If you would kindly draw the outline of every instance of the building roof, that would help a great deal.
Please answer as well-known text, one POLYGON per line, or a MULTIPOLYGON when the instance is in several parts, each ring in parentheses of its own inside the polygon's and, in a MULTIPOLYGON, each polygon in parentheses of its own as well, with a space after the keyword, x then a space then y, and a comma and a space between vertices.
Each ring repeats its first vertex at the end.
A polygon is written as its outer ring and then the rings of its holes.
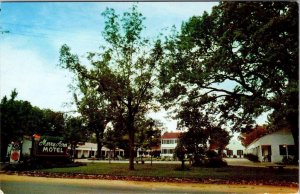
POLYGON ((256 139, 250 144, 246 147, 246 149, 250 149, 266 143, 269 145, 270 144, 272 144, 276 142, 278 144, 294 144, 294 140, 292 136, 291 131, 288 129, 282 129, 265 135, 261 137, 256 139))
POLYGON ((182 132, 167 132, 163 134, 161 138, 164 139, 178 139, 181 133, 182 132))

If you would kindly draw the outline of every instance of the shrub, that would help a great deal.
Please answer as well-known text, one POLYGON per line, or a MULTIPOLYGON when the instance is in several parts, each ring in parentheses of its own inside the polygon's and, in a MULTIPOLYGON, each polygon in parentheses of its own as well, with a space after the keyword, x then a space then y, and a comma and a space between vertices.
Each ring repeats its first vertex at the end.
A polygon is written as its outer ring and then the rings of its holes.
POLYGON ((205 166, 206 163, 208 163, 208 158, 204 156, 195 156, 193 159, 193 161, 192 166, 196 166, 200 167, 201 166, 205 166))
POLYGON ((218 157, 218 153, 213 150, 209 150, 206 152, 206 156, 209 158, 218 157))
POLYGON ((245 158, 246 158, 251 161, 256 162, 258 162, 258 156, 257 156, 253 154, 245 154, 245 158))
POLYGON ((206 167, 213 168, 217 168, 224 167, 228 166, 227 162, 222 159, 223 158, 217 157, 212 157, 214 158, 209 158, 206 164, 205 165, 206 167))
POLYGON ((234 154, 233 158, 237 158, 236 154, 235 156, 234 154))
POLYGON ((293 164, 293 160, 294 161, 292 157, 290 156, 283 156, 282 163, 287 164, 293 164))

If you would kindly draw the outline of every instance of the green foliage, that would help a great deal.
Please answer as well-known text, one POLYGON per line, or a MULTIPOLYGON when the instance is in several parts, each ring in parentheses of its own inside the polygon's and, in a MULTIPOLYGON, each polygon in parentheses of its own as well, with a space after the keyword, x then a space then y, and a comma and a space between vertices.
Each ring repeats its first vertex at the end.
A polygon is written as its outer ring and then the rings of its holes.
POLYGON ((87 140, 90 135, 90 133, 85 125, 84 121, 82 117, 67 117, 65 121, 65 129, 64 134, 65 140, 69 142, 74 150, 75 150, 76 146, 78 143, 79 142, 83 142, 87 140))
MULTIPOLYGON (((103 96, 98 94, 93 85, 85 80, 79 76, 77 83, 79 87, 75 89, 74 98, 78 111, 83 118, 86 124, 86 128, 91 134, 95 134, 95 138, 97 145, 97 150, 102 150, 101 149, 103 145, 103 139, 104 131, 108 123, 112 120, 114 112, 114 108, 103 96), (76 89, 79 89, 79 95, 76 94, 76 89)), ((101 152, 99 151, 96 155, 97 158, 101 158, 101 152)))
POLYGON ((104 134, 104 144, 108 149, 113 150, 117 148, 118 138, 118 133, 115 131, 111 129, 107 129, 105 133, 104 134))
POLYGON ((199 157, 204 154, 204 153, 207 148, 206 143, 208 139, 209 135, 205 129, 201 128, 196 128, 194 129, 190 129, 186 132, 182 133, 179 140, 180 144, 181 144, 185 147, 186 151, 187 154, 191 154, 195 157, 199 157))
POLYGON ((135 138, 136 140, 136 147, 139 147, 145 149, 151 149, 152 147, 160 145, 161 129, 163 124, 157 120, 156 120, 149 118, 138 118, 135 126, 137 131, 135 138))
POLYGON ((211 148, 213 147, 218 150, 220 156, 222 157, 223 151, 229 143, 232 136, 229 135, 229 132, 219 127, 214 127, 210 129, 210 139, 209 141, 211 148))
POLYGON ((207 163, 205 165, 206 167, 211 168, 217 168, 224 167, 228 166, 227 162, 223 160, 221 159, 223 158, 217 157, 211 157, 213 158, 209 158, 207 163))
POLYGON ((175 148, 174 155, 174 157, 176 157, 181 161, 183 161, 184 160, 187 153, 187 151, 184 145, 180 142, 179 142, 175 148))
MULTIPOLYGON (((207 143, 209 139, 210 148, 214 149, 218 149, 221 154, 228 144, 231 138, 228 131, 216 125, 217 122, 208 117, 207 114, 201 111, 195 106, 189 106, 191 105, 183 107, 178 113, 177 116, 180 120, 181 119, 179 123, 179 127, 188 129, 188 131, 183 133, 180 138, 180 142, 184 145, 187 150, 187 153, 193 155, 196 161, 201 158, 204 154, 207 149, 207 143)), ((185 103, 188 104, 189 102, 185 103)))
POLYGON ((88 69, 81 63, 77 55, 71 54, 70 48, 66 45, 63 45, 60 52, 60 65, 65 68, 73 72, 81 83, 84 83, 95 92, 95 95, 99 96, 108 102, 110 107, 119 110, 113 116, 121 120, 123 124, 116 122, 120 126, 124 126, 128 134, 130 151, 130 169, 134 169, 133 163, 134 153, 133 146, 134 148, 135 121, 138 114, 142 115, 151 109, 155 108, 154 99, 154 87, 157 83, 155 77, 157 74, 157 67, 162 55, 162 50, 160 41, 151 41, 141 36, 142 30, 144 29, 143 22, 144 18, 135 5, 121 16, 115 13, 114 9, 107 8, 102 14, 105 21, 105 26, 102 34, 106 42, 99 53, 89 53, 88 58, 92 66, 88 69))
POLYGON ((206 156, 209 158, 218 157, 218 154, 213 150, 209 150, 206 152, 206 156))
POLYGON ((31 136, 36 133, 44 135, 61 136, 64 132, 64 120, 63 113, 57 112, 52 111, 48 109, 41 109, 37 107, 32 106, 30 102, 20 100, 16 100, 17 94, 16 90, 12 90, 11 97, 9 100, 5 95, 3 98, 0 105, 1 113, 1 159, 2 161, 6 153, 7 145, 12 141, 21 141, 24 135, 31 136))
POLYGON ((42 122, 40 126, 36 126, 39 127, 41 128, 40 134, 44 134, 56 136, 62 136, 65 132, 64 133, 65 126, 65 122, 64 113, 60 112, 56 112, 49 109, 46 109, 42 110, 43 117, 41 118, 41 122, 42 122))
POLYGON ((193 108, 203 112, 212 120, 219 120, 218 126, 225 126, 237 131, 250 125, 254 124, 254 120, 263 113, 270 111, 270 121, 273 126, 278 128, 284 126, 291 128, 296 145, 298 145, 299 132, 298 127, 298 85, 299 56, 298 49, 299 45, 298 34, 298 4, 294 2, 223 2, 214 7, 211 14, 205 13, 201 16, 194 16, 183 24, 180 32, 168 38, 165 44, 164 60, 160 69, 160 85, 164 92, 160 101, 168 107, 178 103, 181 109, 193 108))
POLYGON ((181 162, 181 170, 184 170, 185 168, 185 164, 184 166, 185 159, 187 152, 187 150, 184 145, 180 140, 177 144, 177 146, 175 148, 174 153, 174 157, 177 157, 181 162))

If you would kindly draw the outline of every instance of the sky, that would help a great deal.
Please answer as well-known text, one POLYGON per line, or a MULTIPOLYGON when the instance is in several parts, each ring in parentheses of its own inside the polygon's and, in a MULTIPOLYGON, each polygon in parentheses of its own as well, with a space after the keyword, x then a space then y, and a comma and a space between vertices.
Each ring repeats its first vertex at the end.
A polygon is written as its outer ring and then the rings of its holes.
MULTIPOLYGON (((64 43, 71 47, 72 52, 84 57, 87 52, 96 51, 104 43, 102 38, 101 33, 104 28, 104 20, 101 14, 107 7, 115 9, 120 15, 134 4, 131 2, 13 2, 0 2, 0 97, 9 96, 12 90, 16 88, 19 100, 27 100, 33 105, 42 108, 49 108, 55 111, 73 111, 75 108, 69 105, 72 100, 72 94, 68 86, 72 83, 72 76, 69 72, 58 67, 59 59, 59 50, 64 43), (9 31, 9 33, 4 33, 4 31, 9 31)), ((137 7, 146 18, 145 23, 146 28, 145 35, 152 37, 156 36, 165 29, 175 25, 178 30, 183 21, 187 21, 191 16, 197 16, 202 15, 204 11, 211 12, 213 6, 217 5, 218 2, 140 2, 137 7)), ((168 130, 176 130, 176 121, 166 118, 166 111, 161 111, 151 115, 155 118, 162 120, 165 123, 168 130)), ((262 123, 265 119, 265 115, 258 120, 262 123)))

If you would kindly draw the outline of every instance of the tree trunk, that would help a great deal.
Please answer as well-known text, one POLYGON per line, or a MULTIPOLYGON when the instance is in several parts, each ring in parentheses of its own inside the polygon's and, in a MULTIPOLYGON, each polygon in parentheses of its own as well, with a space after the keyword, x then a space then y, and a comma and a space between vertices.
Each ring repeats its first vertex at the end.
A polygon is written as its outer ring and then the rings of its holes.
POLYGON ((298 126, 299 122, 299 116, 298 111, 291 111, 287 118, 290 125, 291 129, 290 128, 294 140, 295 148, 295 154, 294 161, 298 163, 299 163, 299 130, 298 126))
POLYGON ((135 131, 131 130, 129 132, 129 170, 134 170, 134 153, 135 155, 134 148, 134 132, 135 131))
POLYGON ((110 148, 109 157, 109 164, 111 164, 111 150, 110 148))
POLYGON ((182 161, 181 165, 181 169, 184 170, 184 159, 182 159, 181 163, 182 161))
POLYGON ((298 126, 292 126, 291 128, 291 132, 294 140, 295 146, 295 152, 294 161, 298 163, 299 161, 299 135, 298 126))
POLYGON ((151 149, 150 153, 151 153, 150 157, 151 155, 151 167, 152 165, 152 161, 153 153, 151 149))
MULTIPOLYGON (((71 145, 72 154, 71 157, 73 162, 75 157, 76 158, 78 157, 74 155, 77 153, 76 152, 76 147, 78 142, 73 142, 71 145)), ((31 155, 32 155, 32 154, 31 153, 31 155)))
POLYGON ((134 170, 134 159, 135 155, 134 146, 134 137, 135 133, 134 124, 134 116, 130 107, 129 108, 127 120, 127 129, 129 136, 129 170, 134 170))
POLYGON ((218 149, 218 154, 220 158, 223 158, 223 149, 219 148, 221 149, 218 149))
POLYGON ((97 149, 96 158, 100 159, 101 157, 102 159, 102 154, 101 150, 103 145, 102 144, 102 138, 103 134, 101 135, 97 130, 96 133, 95 131, 96 135, 97 149))

